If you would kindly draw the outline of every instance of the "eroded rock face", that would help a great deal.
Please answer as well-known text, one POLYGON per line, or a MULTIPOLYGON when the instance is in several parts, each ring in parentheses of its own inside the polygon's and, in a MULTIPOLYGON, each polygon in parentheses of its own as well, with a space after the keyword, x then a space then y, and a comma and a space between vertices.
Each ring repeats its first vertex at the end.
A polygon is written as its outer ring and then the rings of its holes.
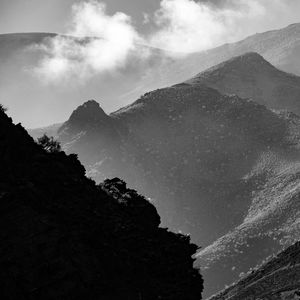
POLYGON ((252 272, 237 283, 222 292, 218 295, 212 297, 208 300, 224 300, 229 299, 233 300, 246 299, 273 299, 275 300, 300 299, 300 242, 297 242, 256 270, 252 272))
POLYGON ((192 256, 197 249, 196 245, 191 244, 188 237, 172 233, 165 229, 159 228, 160 219, 154 207, 143 197, 126 187, 125 183, 116 179, 97 186, 93 181, 85 177, 85 171, 75 155, 67 156, 64 152, 48 153, 38 146, 20 125, 13 125, 11 119, 0 111, 0 235, 1 239, 0 250, 0 299, 52 299, 126 299, 131 300, 150 299, 201 299, 202 280, 198 270, 194 269, 192 256))

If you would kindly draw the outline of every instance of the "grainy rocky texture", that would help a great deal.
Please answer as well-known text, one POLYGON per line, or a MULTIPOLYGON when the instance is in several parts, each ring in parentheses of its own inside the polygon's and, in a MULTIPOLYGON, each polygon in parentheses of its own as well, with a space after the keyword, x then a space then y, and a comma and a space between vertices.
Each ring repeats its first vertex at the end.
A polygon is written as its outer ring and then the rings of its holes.
POLYGON ((98 186, 91 180, 85 177, 85 170, 74 155, 67 156, 64 152, 49 153, 36 144, 20 125, 14 125, 4 112, 0 110, 0 291, 0 299, 15 300, 47 300, 68 299, 112 300, 126 299, 130 300, 179 299, 201 299, 202 281, 197 269, 193 268, 193 255, 197 249, 196 245, 191 244, 187 236, 172 233, 165 229, 159 228, 160 218, 154 206, 134 191, 127 188, 125 183, 118 179, 108 180, 98 186))
POLYGON ((219 294, 210 298, 209 300, 228 300, 226 299, 235 300, 255 300, 259 299, 274 300, 295 300, 300 299, 300 242, 298 242, 291 246, 284 251, 256 270, 252 271, 249 275, 245 277, 237 283, 228 288, 219 294))

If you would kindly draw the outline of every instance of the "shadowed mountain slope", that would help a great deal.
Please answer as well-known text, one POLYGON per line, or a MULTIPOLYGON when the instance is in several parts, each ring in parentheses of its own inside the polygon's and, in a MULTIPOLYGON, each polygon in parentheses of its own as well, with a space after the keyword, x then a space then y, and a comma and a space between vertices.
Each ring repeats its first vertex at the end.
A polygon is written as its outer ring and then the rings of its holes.
POLYGON ((276 256, 260 267, 254 270, 238 282, 217 295, 210 298, 210 300, 225 300, 229 299, 234 300, 247 299, 252 300, 250 299, 294 300, 299 299, 300 295, 300 242, 298 242, 276 256))
POLYGON ((107 300, 122 299, 134 300, 147 299, 201 299, 202 279, 197 270, 193 268, 192 256, 198 247, 189 243, 189 237, 172 233, 159 227, 160 218, 153 205, 133 190, 127 189, 125 183, 118 179, 108 180, 98 186, 85 176, 85 170, 74 155, 67 156, 64 152, 47 152, 35 143, 20 124, 14 125, 4 112, 0 109, 0 234, 1 238, 0 253, 0 299, 43 299, 47 300, 62 299, 103 299, 107 300))
POLYGON ((248 53, 241 56, 235 57, 209 69, 200 73, 186 82, 193 85, 198 84, 206 85, 216 89, 224 94, 236 94, 241 97, 247 98, 251 98, 257 102, 273 109, 284 109, 295 113, 300 114, 300 77, 286 73, 277 69, 257 53, 248 53))

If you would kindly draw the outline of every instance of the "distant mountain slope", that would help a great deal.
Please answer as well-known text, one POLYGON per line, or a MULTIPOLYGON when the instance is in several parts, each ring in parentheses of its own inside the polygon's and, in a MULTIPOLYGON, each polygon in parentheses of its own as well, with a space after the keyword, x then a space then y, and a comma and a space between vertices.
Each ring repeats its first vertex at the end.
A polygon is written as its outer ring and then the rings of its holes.
POLYGON ((169 74, 174 71, 174 77, 177 73, 177 82, 181 82, 194 75, 204 70, 236 56, 242 55, 249 52, 257 52, 273 65, 278 68, 286 72, 300 75, 300 62, 299 58, 300 48, 300 23, 296 23, 281 29, 262 33, 258 33, 236 43, 226 44, 219 47, 198 53, 194 53, 175 64, 169 70, 169 74), (189 70, 190 75, 186 70, 189 70))
POLYGON ((159 49, 141 47, 141 51, 150 51, 151 55, 146 60, 132 57, 125 67, 113 73, 105 73, 84 82, 66 82, 62 80, 57 80, 60 84, 56 86, 48 82, 38 80, 32 70, 46 53, 44 47, 36 47, 37 44, 47 44, 47 39, 56 35, 54 34, 30 33, 6 35, 0 35, 0 97, 5 105, 10 108, 10 112, 15 120, 22 123, 26 114, 26 127, 45 126, 52 123, 57 123, 67 119, 68 113, 84 99, 95 98, 103 99, 102 105, 106 111, 110 112, 130 103, 141 95, 151 90, 168 86, 181 82, 204 70, 231 58, 249 52, 257 52, 277 68, 300 75, 300 63, 299 59, 300 47, 300 22, 279 30, 256 34, 246 39, 236 43, 228 44, 212 49, 198 53, 191 54, 183 58, 171 58, 159 49), (30 119, 33 114, 35 115, 34 121, 30 119))
POLYGON ((48 152, 35 143, 20 124, 14 125, 11 119, 0 108, 0 235, 1 239, 0 252, 0 298, 13 300, 28 299, 43 299, 47 300, 68 299, 72 300, 93 299, 111 300, 118 299, 134 300, 147 299, 170 299, 179 300, 186 299, 195 300, 201 299, 202 279, 197 270, 193 268, 193 256, 198 246, 190 243, 188 237, 172 233, 165 229, 159 228, 160 218, 154 206, 133 190, 127 188, 125 182, 116 178, 97 185, 85 176, 85 170, 74 154, 69 156, 62 152, 48 152))
POLYGON ((46 38, 52 38, 56 36, 56 34, 52 33, 33 32, 31 33, 18 33, 4 34, 0 34, 0 63, 7 62, 9 62, 4 59, 9 59, 12 55, 18 52, 20 53, 21 52, 28 47, 30 47, 34 45, 39 44, 44 42, 46 38))
POLYGON ((44 135, 45 134, 49 135, 47 136, 52 136, 56 138, 57 134, 58 134, 58 130, 60 129, 63 124, 64 123, 58 123, 52 125, 40 128, 30 129, 28 129, 29 134, 36 140, 40 137, 44 135))
POLYGON ((225 300, 229 299, 233 300, 248 299, 253 299, 292 300, 300 299, 300 242, 296 243, 270 260, 259 268, 253 271, 238 282, 217 295, 210 298, 210 300, 225 300))
POLYGON ((236 94, 241 97, 250 98, 273 109, 284 109, 296 113, 300 115, 300 77, 286 73, 277 69, 257 53, 248 53, 241 56, 235 57, 231 59, 200 73, 185 83, 200 84, 209 86, 216 89, 224 94, 236 94))

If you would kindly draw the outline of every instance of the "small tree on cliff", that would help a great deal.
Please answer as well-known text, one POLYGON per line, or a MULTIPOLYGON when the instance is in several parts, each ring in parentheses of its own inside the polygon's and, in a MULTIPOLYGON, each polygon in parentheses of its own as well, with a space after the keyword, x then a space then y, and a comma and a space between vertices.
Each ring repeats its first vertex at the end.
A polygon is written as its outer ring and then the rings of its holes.
POLYGON ((53 153, 59 152, 61 151, 61 147, 59 142, 54 140, 54 138, 52 137, 48 137, 45 133, 42 137, 38 138, 38 144, 48 152, 53 153))
POLYGON ((7 111, 7 107, 6 109, 1 103, 0 105, 0 112, 4 112, 3 113, 7 111))

